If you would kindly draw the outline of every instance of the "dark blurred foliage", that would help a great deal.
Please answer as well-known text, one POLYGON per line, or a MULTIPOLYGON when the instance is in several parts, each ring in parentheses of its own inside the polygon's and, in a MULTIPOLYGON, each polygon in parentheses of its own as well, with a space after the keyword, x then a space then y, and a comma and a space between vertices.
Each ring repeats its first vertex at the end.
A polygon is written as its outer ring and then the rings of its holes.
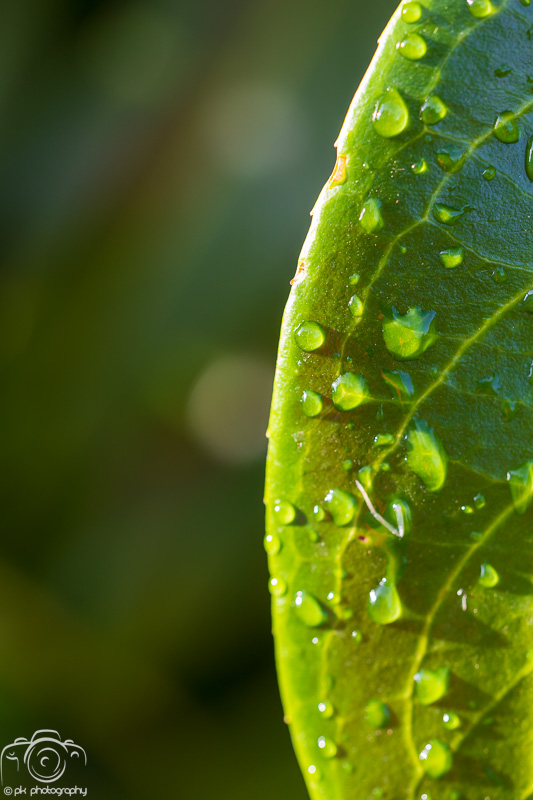
POLYGON ((162 0, 118 3, 104 0, 3 0, 0 4, 0 217, 2 262, 0 296, 1 427, 0 696, 0 747, 39 728, 53 728, 87 749, 89 795, 101 800, 150 797, 243 800, 280 797, 303 800, 306 796, 283 721, 274 673, 263 535, 262 492, 266 423, 280 319, 313 204, 334 163, 334 142, 350 99, 373 53, 377 37, 394 8, 394 0, 162 0))

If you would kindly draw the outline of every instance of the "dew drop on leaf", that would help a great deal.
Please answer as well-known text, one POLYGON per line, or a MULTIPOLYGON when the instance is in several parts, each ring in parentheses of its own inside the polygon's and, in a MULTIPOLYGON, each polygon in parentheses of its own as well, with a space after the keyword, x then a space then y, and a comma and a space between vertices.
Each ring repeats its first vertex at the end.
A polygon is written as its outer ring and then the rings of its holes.
POLYGON ((424 158, 410 165, 414 174, 416 175, 425 173, 428 169, 427 163, 424 158))
POLYGON ((330 490, 326 495, 324 499, 325 504, 332 517, 334 524, 338 526, 343 526, 349 524, 352 520, 355 514, 357 507, 357 502, 353 494, 341 489, 336 488, 330 490))
POLYGON ((436 153, 437 162, 443 171, 451 173, 456 173, 461 170, 464 164, 466 156, 466 151, 463 146, 451 143, 439 143, 436 153))
POLYGON ((402 20, 407 23, 412 23, 416 22, 421 18, 422 14, 422 8, 418 2, 407 2, 402 5, 401 16, 402 14, 402 20))
POLYGON ((461 726, 461 719, 456 713, 452 712, 447 712, 443 714, 442 721, 445 728, 449 730, 455 730, 461 726))
POLYGON ((326 513, 325 509, 321 506, 317 504, 318 505, 314 505, 313 510, 313 515, 316 521, 320 522, 324 520, 326 517, 326 513))
POLYGON ((455 225, 464 215, 471 208, 469 207, 457 208, 443 203, 435 202, 433 208, 433 215, 436 221, 449 226, 455 225))
POLYGON ((485 498, 483 494, 479 493, 473 498, 475 507, 479 510, 480 509, 484 508, 486 504, 486 502, 485 498))
POLYGON ((506 271, 502 265, 497 265, 494 269, 491 276, 494 283, 498 284, 502 284, 506 282, 508 278, 506 271))
POLYGON ((383 321, 383 333, 386 347, 392 355, 399 359, 410 360, 418 358, 432 345, 437 341, 438 337, 434 322, 435 311, 422 311, 419 306, 409 309, 405 315, 401 315, 396 309, 392 307, 392 317, 383 321))
POLYGON ((516 119, 512 111, 504 111, 498 115, 494 124, 494 136, 501 142, 509 144, 518 142, 520 137, 520 133, 516 119))
POLYGON ((425 101, 421 107, 420 112, 420 118, 423 123, 427 125, 435 125, 444 119, 448 112, 448 108, 438 95, 430 95, 425 101))
POLYGON ((394 436, 391 434, 377 434, 374 439, 374 444, 378 447, 385 447, 394 444, 394 436))
POLYGON ((533 496, 533 461, 528 461, 518 469, 507 472, 507 478, 510 488, 513 502, 516 512, 522 515, 527 510, 533 496))
POLYGON ((444 667, 436 670, 422 669, 414 675, 416 698, 420 704, 426 706, 431 704, 444 697, 448 690, 449 685, 450 671, 448 667, 444 667))
POLYGON ((359 283, 360 279, 360 275, 356 273, 354 273, 349 279, 349 284, 352 285, 356 285, 359 283))
POLYGON ((327 737, 320 736, 317 743, 322 755, 327 758, 334 758, 337 754, 338 750, 337 746, 333 740, 327 737))
POLYGON ((372 117, 374 128, 379 135, 385 138, 391 138, 396 136, 403 132, 407 127, 409 122, 409 111, 400 93, 393 87, 388 87, 376 105, 372 117))
POLYGON ((382 374, 385 381, 392 387, 393 393, 393 397, 397 398, 401 401, 406 398, 414 396, 414 387, 410 375, 403 371, 384 371, 382 374))
POLYGON ((385 625, 390 624, 400 617, 402 609, 400 599, 395 585, 384 578, 376 588, 371 590, 369 594, 369 603, 368 607, 369 615, 373 621, 381 625, 385 625))
POLYGON ((357 295, 353 295, 349 302, 349 306, 351 313, 353 317, 358 318, 362 316, 364 309, 364 305, 361 299, 357 295))
POLYGON ((482 19, 488 16, 493 13, 494 9, 490 0, 467 0, 469 10, 473 17, 480 19, 482 19))
POLYGON ((286 525, 291 524, 294 520, 296 516, 296 509, 289 501, 276 500, 274 507, 274 513, 276 521, 281 524, 286 525))
POLYGON ((316 417, 323 411, 323 397, 318 393, 311 390, 304 390, 301 401, 304 414, 309 417, 316 417))
POLYGON ((461 246, 449 248, 440 252, 440 258, 443 266, 448 269, 454 269, 463 263, 464 255, 464 251, 461 246))
POLYGON ((369 198, 363 205, 359 218, 360 225, 366 233, 377 233, 384 227, 384 221, 381 212, 381 201, 375 198, 369 198))
POLYGON ((364 713, 365 720, 370 724, 373 729, 380 729, 386 727, 390 722, 390 712, 388 706, 383 702, 377 699, 373 699, 366 705, 364 713))
POLYGON ((496 170, 494 166, 490 166, 484 170, 482 174, 482 177, 487 181, 489 181, 493 180, 496 174, 496 170))
POLYGON ((286 583, 283 578, 279 577, 272 577, 269 582, 269 590, 271 594, 275 597, 282 597, 286 593, 287 589, 286 583))
POLYGON ((486 562, 481 565, 480 572, 480 576, 477 582, 482 586, 486 588, 492 588, 496 586, 499 582, 499 577, 498 573, 493 566, 486 562))
POLYGON ((427 51, 427 46, 425 41, 418 33, 410 32, 396 45, 399 51, 406 59, 416 61, 424 57, 427 51))
POLYGON ((354 409, 369 400, 368 389, 367 381, 360 375, 348 372, 341 375, 332 383, 332 401, 335 407, 341 411, 348 411, 354 409))
POLYGON ((274 533, 275 534, 267 534, 264 538, 263 542, 265 551, 271 555, 275 555, 280 551, 281 547, 281 541, 278 535, 274 533))
POLYGON ((441 777, 447 773, 451 769, 453 762, 453 755, 448 745, 437 739, 432 739, 424 748, 419 756, 421 762, 424 770, 429 776, 436 779, 441 777))
POLYGON ((323 701, 318 703, 318 709, 324 719, 330 719, 334 714, 334 708, 331 702, 327 701, 323 701))
POLYGON ((304 321, 299 324, 294 333, 294 337, 297 345, 303 350, 307 352, 311 352, 317 350, 324 344, 326 337, 326 333, 323 327, 318 323, 314 321, 304 321))
POLYGON ((525 156, 525 168, 528 179, 533 182, 533 136, 528 138, 526 147, 525 156))
POLYGON ((305 591, 298 591, 294 599, 294 604, 297 615, 302 622, 308 627, 318 627, 326 623, 328 619, 328 615, 314 595, 304 590, 305 591))
POLYGON ((434 492, 441 489, 446 479, 448 459, 444 446, 432 427, 422 420, 415 420, 406 437, 407 451, 407 464, 412 471, 421 478, 428 490, 434 492))

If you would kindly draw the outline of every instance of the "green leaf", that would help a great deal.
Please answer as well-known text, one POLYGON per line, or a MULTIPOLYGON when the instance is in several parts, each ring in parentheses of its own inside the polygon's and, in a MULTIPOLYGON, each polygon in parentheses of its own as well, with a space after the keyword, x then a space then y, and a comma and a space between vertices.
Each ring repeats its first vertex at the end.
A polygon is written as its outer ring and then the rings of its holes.
POLYGON ((525 800, 533 798, 533 334, 533 8, 527 0, 430 0, 402 4, 383 34, 377 54, 354 99, 337 143, 337 163, 317 202, 284 317, 271 417, 266 497, 275 644, 282 698, 298 758, 313 800, 420 800, 525 800))

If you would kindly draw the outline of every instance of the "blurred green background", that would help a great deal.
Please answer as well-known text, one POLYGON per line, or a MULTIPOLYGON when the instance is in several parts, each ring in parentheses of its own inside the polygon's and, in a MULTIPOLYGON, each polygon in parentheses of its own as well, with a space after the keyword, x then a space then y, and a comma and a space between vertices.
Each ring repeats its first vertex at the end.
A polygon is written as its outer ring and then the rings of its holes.
POLYGON ((335 161, 333 144, 352 96, 375 49, 376 40, 396 4, 394 0, 99 0, 4 0, 0 4, 0 246, 2 253, 0 300, 0 411, 2 532, 0 566, 0 747, 39 728, 51 728, 87 749, 89 796, 101 798, 185 798, 243 800, 277 797, 304 800, 306 794, 283 722, 274 671, 263 535, 262 492, 266 425, 280 319, 314 202, 335 161))

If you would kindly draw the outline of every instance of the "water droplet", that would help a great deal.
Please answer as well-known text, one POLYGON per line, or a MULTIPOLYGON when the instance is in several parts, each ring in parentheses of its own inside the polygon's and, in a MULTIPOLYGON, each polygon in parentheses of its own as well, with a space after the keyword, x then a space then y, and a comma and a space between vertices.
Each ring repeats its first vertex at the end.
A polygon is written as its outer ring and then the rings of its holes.
POLYGON ((329 183, 330 188, 333 188, 339 185, 342 185, 346 180, 347 175, 346 164, 346 155, 338 155, 337 158, 334 170, 330 178, 329 183))
POLYGON ((362 209, 359 216, 359 221, 361 226, 366 233, 377 233, 384 227, 384 221, 381 212, 381 201, 376 198, 369 198, 363 205, 362 209))
POLYGON ((462 506, 461 507, 461 511, 466 514, 473 514, 474 512, 474 510, 472 506, 468 505, 464 505, 462 506))
POLYGON ((342 763, 342 767, 344 771, 348 774, 352 774, 353 773, 355 769, 354 765, 350 762, 349 761, 345 761, 343 762, 342 763))
POLYGON ((321 776, 320 772, 316 766, 317 765, 309 765, 307 769, 308 773, 312 776, 317 779, 320 779, 321 776))
POLYGON ((435 311, 424 312, 418 307, 409 308, 405 315, 401 315, 393 306, 392 311, 392 319, 385 319, 383 323, 383 333, 386 346, 390 353, 398 359, 409 360, 415 359, 422 355, 428 348, 436 342, 438 335, 434 323, 435 311))
POLYGON ((421 174, 425 173, 428 169, 427 163, 424 158, 412 164, 411 168, 414 174, 421 174))
POLYGON ((267 534, 264 538, 263 544, 266 552, 271 555, 275 555, 280 551, 281 547, 281 540, 277 534, 267 534))
POLYGON ((315 543, 319 540, 319 536, 315 529, 309 529, 308 532, 308 536, 309 540, 313 543, 315 543))
POLYGON ((393 434, 377 434, 374 439, 374 444, 378 447, 385 447, 394 444, 395 440, 393 434))
POLYGON ((360 644, 363 640, 363 637, 361 632, 359 631, 355 631, 355 630, 351 632, 351 638, 356 644, 360 644))
POLYGON ((328 619, 328 615, 314 595, 306 591, 298 591, 295 596, 294 603, 297 615, 304 624, 309 627, 318 627, 326 623, 328 619))
POLYGON ((505 270, 502 265, 497 265, 494 269, 491 276, 494 283, 498 284, 502 284, 506 282, 508 278, 507 274, 505 270))
POLYGON ((494 9, 490 0, 467 0, 469 10, 473 17, 480 19, 484 18, 488 16, 493 13, 494 9))
POLYGON ((417 22, 421 18, 422 14, 422 10, 420 4, 416 2, 407 2, 403 4, 401 12, 402 20, 407 23, 412 23, 417 22))
POLYGON ((373 468, 369 465, 362 467, 358 472, 358 476, 359 480, 363 487, 370 491, 372 487, 373 472, 373 468))
POLYGON ((318 704, 318 709, 321 714, 324 718, 329 719, 334 715, 334 708, 332 704, 328 701, 323 701, 318 704))
POLYGON ((423 123, 427 125, 435 125, 444 119, 448 113, 448 109, 442 100, 438 95, 430 95, 425 101, 421 107, 420 112, 420 118, 423 123))
POLYGON ((442 720, 444 727, 449 730, 455 730, 461 726, 461 722, 460 718, 456 713, 452 712, 447 712, 443 714, 442 720))
POLYGON ((360 279, 360 275, 356 273, 354 273, 349 279, 349 284, 352 285, 356 285, 359 283, 360 279))
POLYGON ((344 470, 346 471, 350 471, 352 470, 354 465, 352 460, 346 459, 348 460, 344 460, 342 465, 344 470))
POLYGON ((403 99, 398 91, 393 87, 388 87, 376 105, 373 114, 372 119, 376 132, 381 136, 385 138, 391 138, 397 136, 405 130, 409 122, 409 111, 403 99))
POLYGON ((479 493, 473 498, 475 507, 479 510, 480 509, 484 508, 486 504, 486 502, 485 498, 483 494, 479 493))
POLYGON ((296 343, 303 351, 310 352, 317 350, 324 344, 326 337, 326 333, 323 327, 315 321, 303 321, 296 329, 294 333, 296 343))
POLYGON ((287 591, 287 587, 286 583, 283 578, 279 577, 272 577, 269 582, 269 590, 272 595, 276 597, 280 597, 284 595, 287 591))
POLYGON ((338 526, 343 526, 348 524, 352 521, 357 507, 357 503, 353 494, 340 489, 336 488, 330 490, 324 498, 324 502, 333 519, 334 524, 338 526))
POLYGON ((424 748, 420 754, 419 757, 425 772, 431 777, 436 779, 441 777, 451 769, 453 762, 453 755, 448 745, 437 739, 432 739, 424 748))
POLYGON ((488 181, 492 181, 496 174, 496 170, 494 166, 490 166, 484 170, 482 174, 483 178, 488 181))
POLYGON ((318 505, 314 505, 313 510, 313 515, 318 522, 324 521, 326 517, 326 513, 325 509, 321 506, 317 504, 318 505))
POLYGON ((335 407, 341 411, 349 411, 368 401, 369 397, 368 392, 368 386, 366 381, 361 375, 357 375, 353 373, 344 373, 332 383, 332 401, 335 407))
POLYGON ((523 299, 521 307, 523 310, 533 314, 533 290, 527 292, 523 299))
POLYGON ((499 78, 505 77, 512 73, 513 69, 509 64, 504 63, 497 67, 494 71, 494 75, 499 78))
POLYGON ((418 33, 411 32, 406 35, 396 46, 399 51, 406 59, 416 61, 422 59, 425 55, 427 51, 427 46, 425 41, 418 33))
POLYGON ((387 504, 384 517, 399 530, 403 530, 403 535, 410 535, 412 528, 412 516, 409 504, 404 500, 399 498, 393 497, 387 504))
POLYGON ((435 202, 433 208, 433 216, 436 221, 449 226, 455 225, 464 215, 466 212, 471 210, 471 206, 466 206, 461 209, 456 208, 443 203, 435 202))
POLYGON ((512 111, 507 110, 497 116, 494 126, 494 136, 500 141, 504 143, 515 143, 519 141, 520 133, 517 122, 512 111))
POLYGON ((499 582, 499 575, 495 568, 485 561, 481 566, 480 571, 480 576, 478 580, 480 585, 486 588, 492 588, 496 586, 499 582))
POLYGON ((376 589, 372 589, 369 594, 369 602, 368 609, 371 619, 378 624, 385 625, 392 623, 400 617, 401 613, 401 603, 395 584, 389 583, 385 577, 376 589))
POLYGON ((532 0, 520 0, 522 6, 527 7, 530 5, 531 1, 532 0))
POLYGON ((528 461, 518 469, 507 472, 507 479, 509 483, 514 506, 517 513, 522 514, 527 510, 533 496, 533 461, 528 461))
POLYGON ((364 311, 364 305, 360 298, 356 295, 353 295, 349 302, 349 307, 353 317, 357 318, 362 316, 364 311))
POLYGON ((367 722, 375 729, 380 729, 388 726, 390 722, 390 711, 387 705, 383 702, 373 698, 367 705, 364 712, 364 716, 367 722))
POLYGON ((440 251, 440 258, 444 267, 448 269, 453 269, 462 264, 464 256, 464 251, 462 247, 459 246, 440 251))
POLYGON ((289 525, 295 520, 296 514, 296 509, 289 501, 276 500, 274 507, 274 513, 277 522, 284 525, 289 525))
POLYGON ((407 448, 407 464, 412 471, 421 478, 428 490, 434 492, 441 489, 446 479, 448 458, 440 438, 430 426, 424 420, 415 420, 413 426, 409 431, 406 438, 407 448))
POLYGON ((450 142, 439 142, 436 151, 437 162, 443 171, 451 173, 456 173, 460 171, 464 164, 466 156, 466 151, 463 146, 450 142))
POLYGON ((378 798, 378 800, 382 800, 380 799, 383 798, 385 794, 385 790, 381 787, 374 787, 371 792, 371 796, 374 798, 378 798))
POLYGON ((387 462, 382 462, 379 468, 382 472, 389 472, 391 469, 390 464, 387 462))
POLYGON ((414 675, 416 698, 421 705, 427 706, 435 702, 443 697, 447 693, 449 686, 450 670, 446 667, 435 670, 423 669, 414 675))
POLYGON ((311 390, 304 390, 301 401, 304 414, 309 417, 316 417, 323 411, 323 399, 320 394, 311 390))
POLYGON ((336 755, 338 750, 336 744, 332 739, 323 736, 319 736, 317 744, 323 756, 327 758, 334 758, 336 755))
POLYGON ((393 396, 397 395, 400 402, 407 397, 412 397, 414 393, 414 389, 411 377, 408 373, 401 371, 384 371, 382 375, 384 379, 393 389, 393 396))
POLYGON ((525 156, 525 169, 528 179, 533 182, 533 136, 528 138, 526 147, 525 156))

